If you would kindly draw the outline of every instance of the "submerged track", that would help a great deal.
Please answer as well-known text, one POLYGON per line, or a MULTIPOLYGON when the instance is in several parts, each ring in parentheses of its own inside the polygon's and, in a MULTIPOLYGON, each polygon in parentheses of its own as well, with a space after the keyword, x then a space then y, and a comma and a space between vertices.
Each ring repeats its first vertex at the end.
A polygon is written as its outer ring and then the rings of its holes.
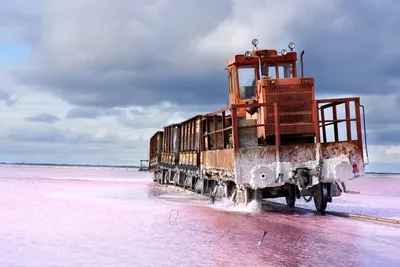
MULTIPOLYGON (((297 207, 291 208, 286 206, 286 205, 268 200, 263 200, 262 205, 266 205, 279 207, 282 209, 289 211, 300 211, 305 212, 322 215, 328 214, 329 215, 345 218, 360 220, 378 223, 389 224, 395 226, 400 226, 400 220, 386 218, 370 216, 366 215, 357 214, 341 212, 331 211, 326 211, 322 214, 314 210, 309 209, 301 207, 297 207)), ((163 185, 159 183, 158 185, 166 187, 177 189, 186 193, 197 195, 206 196, 182 187, 170 184, 163 185)))
POLYGON ((322 214, 314 210, 309 209, 301 207, 290 208, 283 204, 274 202, 268 200, 264 200, 263 203, 265 203, 269 205, 273 205, 278 206, 289 209, 296 209, 310 212, 316 214, 324 215, 326 214, 344 218, 354 219, 367 221, 374 222, 396 225, 400 226, 400 220, 386 218, 370 216, 343 212, 330 211, 326 211, 322 214))

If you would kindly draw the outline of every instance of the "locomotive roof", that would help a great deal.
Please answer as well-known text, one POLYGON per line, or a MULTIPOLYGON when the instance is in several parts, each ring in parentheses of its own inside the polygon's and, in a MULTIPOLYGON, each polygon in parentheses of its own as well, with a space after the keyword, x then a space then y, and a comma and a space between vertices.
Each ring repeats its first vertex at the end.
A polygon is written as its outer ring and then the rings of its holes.
POLYGON ((150 138, 151 139, 158 135, 158 134, 162 134, 164 132, 162 131, 157 131, 157 132, 153 134, 150 138))
POLYGON ((199 114, 197 115, 196 115, 192 117, 181 122, 182 123, 184 123, 197 118, 199 117, 203 117, 204 116, 199 114))
POLYGON ((178 123, 173 123, 165 126, 162 128, 166 128, 174 126, 179 126, 184 123, 197 118, 200 117, 204 116, 199 114, 197 115, 196 115, 192 117, 178 123))
POLYGON ((252 51, 253 57, 251 58, 246 59, 244 55, 240 54, 239 55, 235 55, 228 59, 227 64, 229 66, 234 64, 245 65, 254 64, 258 64, 258 55, 270 62, 283 61, 289 61, 296 60, 297 58, 297 53, 291 51, 286 53, 288 54, 284 55, 277 54, 277 50, 273 49, 264 49, 260 50, 256 50, 252 51))
POLYGON ((177 126, 181 124, 182 123, 174 123, 166 125, 162 128, 169 128, 167 127, 177 126))

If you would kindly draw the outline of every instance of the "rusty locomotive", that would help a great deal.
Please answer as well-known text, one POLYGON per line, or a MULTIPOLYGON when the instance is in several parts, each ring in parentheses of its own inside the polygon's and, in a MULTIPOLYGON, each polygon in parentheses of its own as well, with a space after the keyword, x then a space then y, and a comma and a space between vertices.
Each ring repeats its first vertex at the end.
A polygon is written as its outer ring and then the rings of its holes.
MULTIPOLYGON (((227 197, 238 203, 247 203, 253 200, 260 202, 264 199, 270 198, 285 197, 287 206, 294 207, 296 200, 302 197, 307 201, 313 200, 317 211, 324 212, 328 203, 343 192, 339 184, 363 176, 365 169, 361 112, 364 108, 360 103, 359 97, 315 100, 313 77, 303 77, 303 61, 304 49, 300 55, 300 68, 298 76, 298 60, 293 41, 288 46, 289 50, 258 49, 258 39, 253 39, 253 50, 231 57, 228 61, 227 68, 229 101, 227 106, 215 112, 196 116, 182 122, 166 126, 150 138, 149 157, 149 168, 154 182, 174 184, 211 197, 227 197)), ((365 116, 363 124, 365 130, 365 116)))

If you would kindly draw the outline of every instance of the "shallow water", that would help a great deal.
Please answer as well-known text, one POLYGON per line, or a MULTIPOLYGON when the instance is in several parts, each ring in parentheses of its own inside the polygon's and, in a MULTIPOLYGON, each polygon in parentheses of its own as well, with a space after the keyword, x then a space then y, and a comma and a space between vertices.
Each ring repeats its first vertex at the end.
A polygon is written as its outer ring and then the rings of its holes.
POLYGON ((278 212, 271 208, 271 212, 260 212, 226 211, 232 208, 229 203, 218 203, 212 207, 205 198, 168 191, 159 192, 160 186, 154 186, 148 173, 130 171, 96 170, 83 170, 42 169, 43 175, 39 169, 19 168, 4 169, 0 170, 0 266, 152 266, 379 266, 397 266, 400 262, 400 258, 395 251, 400 241, 400 228, 393 227, 328 216, 319 216, 312 213, 278 212), (257 245, 265 230, 267 234, 259 249, 257 245), (50 179, 53 171, 55 179, 50 179))

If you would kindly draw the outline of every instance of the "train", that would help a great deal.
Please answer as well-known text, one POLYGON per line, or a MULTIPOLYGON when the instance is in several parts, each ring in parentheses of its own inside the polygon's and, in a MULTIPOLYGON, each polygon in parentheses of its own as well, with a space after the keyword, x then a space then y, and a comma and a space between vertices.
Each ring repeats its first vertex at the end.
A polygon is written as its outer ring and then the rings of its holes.
POLYGON ((154 182, 162 184, 173 184, 194 192, 208 196, 212 199, 228 198, 237 203, 261 202, 273 198, 285 198, 287 207, 295 207, 296 200, 302 198, 309 203, 314 198, 315 209, 323 214, 333 197, 339 197, 343 192, 340 185, 350 180, 363 177, 365 172, 366 129, 364 107, 360 102, 360 97, 325 99, 315 99, 314 77, 304 77, 303 63, 304 49, 298 58, 294 42, 289 42, 288 49, 258 49, 258 39, 253 39, 253 49, 233 56, 227 60, 228 96, 229 100, 226 106, 214 112, 197 115, 180 122, 164 126, 162 130, 156 132, 149 140, 149 168, 154 182))

